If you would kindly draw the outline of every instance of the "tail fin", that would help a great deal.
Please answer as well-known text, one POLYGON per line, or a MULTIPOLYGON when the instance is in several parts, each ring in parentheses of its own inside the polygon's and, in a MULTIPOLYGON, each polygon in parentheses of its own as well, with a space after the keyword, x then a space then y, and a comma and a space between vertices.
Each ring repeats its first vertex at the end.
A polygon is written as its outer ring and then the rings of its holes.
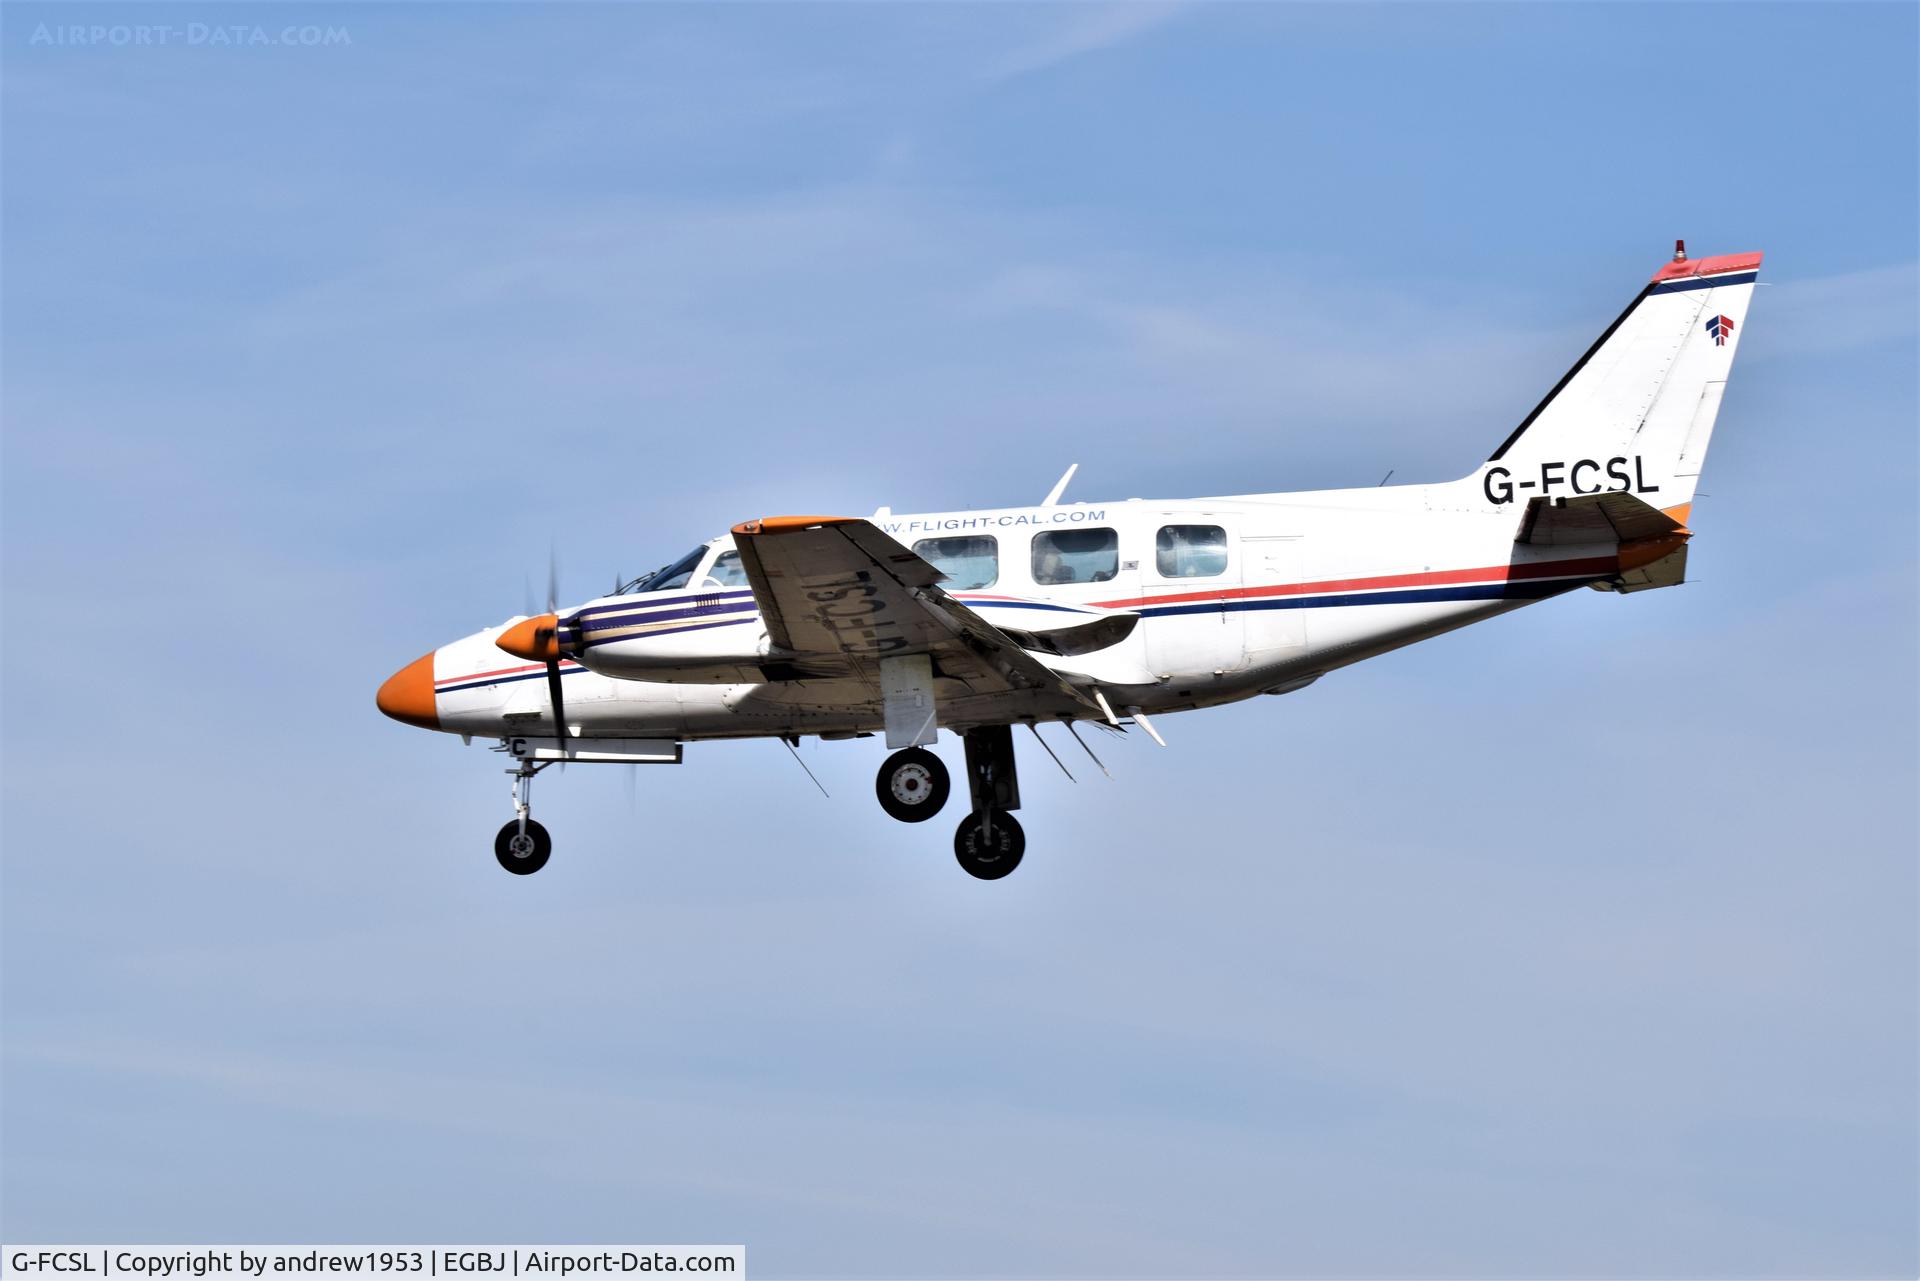
POLYGON ((1762 255, 1755 253, 1686 260, 1681 254, 1663 268, 1471 479, 1488 501, 1497 505, 1604 492, 1630 492, 1685 523, 1746 315, 1762 255))

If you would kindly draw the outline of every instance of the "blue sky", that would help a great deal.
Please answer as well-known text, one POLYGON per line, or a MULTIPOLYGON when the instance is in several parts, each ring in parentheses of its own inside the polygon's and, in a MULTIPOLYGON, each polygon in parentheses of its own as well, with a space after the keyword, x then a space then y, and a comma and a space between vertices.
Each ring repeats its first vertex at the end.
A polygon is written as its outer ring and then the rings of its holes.
POLYGON ((1916 11, 1910 6, 141 6, 12 6, 4 19, 4 1236, 9 1239, 744 1241, 758 1276, 1872 1276, 1916 1271, 1916 1167, 1916 11), (374 686, 421 651, 516 612, 553 543, 580 598, 745 518, 783 511, 936 510, 1034 501, 1075 460, 1077 496, 1180 495, 1454 477, 1485 456, 1684 235, 1695 252, 1769 253, 1695 518, 1692 586, 1620 599, 1583 593, 1341 673, 1300 694, 1167 721, 1168 751, 1130 740, 1110 753, 1117 785, 1024 770, 1029 859, 1007 882, 972 883, 935 832, 894 825, 870 801, 873 743, 805 746, 827 802, 773 743, 696 746, 674 771, 573 770, 536 791, 558 852, 537 878, 502 876, 488 846, 508 807, 498 758, 378 718, 374 686), (336 25, 349 39, 320 46, 36 42, 38 24, 336 25))

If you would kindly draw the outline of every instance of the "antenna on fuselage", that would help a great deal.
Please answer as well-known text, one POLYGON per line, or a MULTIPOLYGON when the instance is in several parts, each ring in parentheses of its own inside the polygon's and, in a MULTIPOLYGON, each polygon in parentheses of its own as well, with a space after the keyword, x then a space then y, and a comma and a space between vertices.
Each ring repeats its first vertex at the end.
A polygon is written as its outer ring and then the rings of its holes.
POLYGON ((1027 726, 1033 735, 1054 762, 1068 778, 1070 782, 1078 782, 1051 747, 1038 732, 1037 727, 1033 721, 1027 721, 1027 726))
POLYGON ((1104 764, 1091 748, 1079 735, 1073 720, 1063 717, 1062 722, 1068 730, 1069 734, 1109 780, 1113 777, 1104 764))
POLYGON ((828 791, 801 757, 797 749, 799 735, 783 736, 779 739, 824 797, 830 798, 828 791))
POLYGON ((1077 470, 1078 464, 1074 463, 1070 465, 1040 505, 1043 509, 1057 505, 1067 486, 1077 470))

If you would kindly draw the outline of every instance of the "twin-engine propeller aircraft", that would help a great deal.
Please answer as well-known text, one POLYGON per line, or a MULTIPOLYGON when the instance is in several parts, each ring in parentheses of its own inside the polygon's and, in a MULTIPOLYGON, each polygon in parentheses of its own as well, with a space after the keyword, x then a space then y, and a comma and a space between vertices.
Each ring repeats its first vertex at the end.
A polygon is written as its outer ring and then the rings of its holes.
POLYGON ((387 716, 424 728, 495 739, 512 761, 514 815, 495 840, 496 859, 512 873, 536 872, 551 855, 549 833, 529 816, 531 779, 554 762, 679 763, 687 741, 754 737, 852 739, 883 733, 889 749, 875 788, 883 810, 906 823, 931 819, 949 800, 949 770, 929 748, 943 727, 963 741, 967 810, 953 843, 963 869, 982 880, 1006 876, 1024 856, 1013 728, 1045 725, 1135 726, 1161 742, 1150 717, 1301 689, 1330 671, 1580 587, 1629 593, 1683 582, 1692 501, 1762 258, 1758 253, 1689 260, 1680 243, 1673 258, 1477 471, 1451 483, 1155 501, 1062 503, 1069 473, 1037 507, 922 515, 782 516, 747 521, 609 596, 501 624, 436 649, 387 680, 376 700, 387 716))

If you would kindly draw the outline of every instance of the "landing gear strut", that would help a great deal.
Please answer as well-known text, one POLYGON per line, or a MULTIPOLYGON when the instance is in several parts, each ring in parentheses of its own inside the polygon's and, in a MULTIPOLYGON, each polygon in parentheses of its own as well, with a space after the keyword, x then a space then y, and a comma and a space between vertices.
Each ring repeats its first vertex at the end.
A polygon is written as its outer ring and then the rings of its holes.
POLYGON ((881 806, 888 815, 902 822, 919 822, 933 817, 946 804, 951 788, 950 776, 943 762, 933 753, 917 747, 895 752, 882 764, 876 782, 876 792, 881 806))
POLYGON ((956 856, 963 869, 976 878, 990 880, 1006 876, 1017 867, 1026 850, 1024 832, 1009 812, 1021 806, 1010 725, 975 728, 963 734, 972 811, 957 830, 954 843, 956 856))
POLYGON ((505 825, 497 834, 494 845, 496 859, 505 870, 517 875, 529 875, 542 869, 550 858, 552 847, 550 835, 544 827, 530 818, 530 790, 533 777, 550 763, 523 761, 515 769, 508 772, 512 778, 512 795, 516 818, 505 825))

